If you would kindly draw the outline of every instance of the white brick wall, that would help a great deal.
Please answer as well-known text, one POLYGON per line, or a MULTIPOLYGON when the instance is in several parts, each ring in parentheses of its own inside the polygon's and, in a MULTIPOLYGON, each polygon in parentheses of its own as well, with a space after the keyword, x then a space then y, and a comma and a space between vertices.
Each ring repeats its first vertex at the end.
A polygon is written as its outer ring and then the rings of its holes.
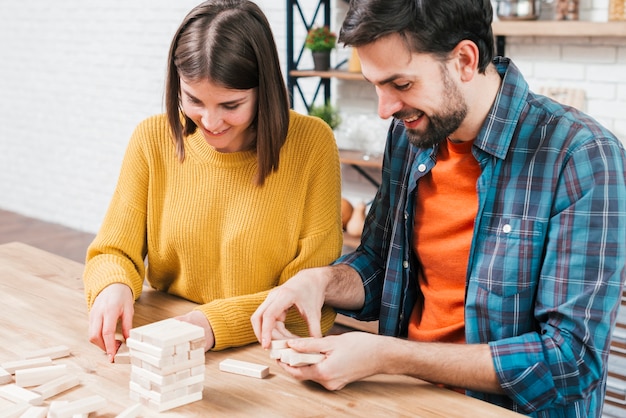
MULTIPOLYGON (((163 90, 167 54, 171 37, 184 16, 200 0, 118 0, 96 1, 67 0, 56 2, 40 0, 26 0, 18 2, 0 1, 0 208, 16 212, 90 232, 96 232, 103 217, 116 182, 122 157, 129 137, 137 123, 145 117, 163 111, 163 90)), ((265 0, 257 2, 268 14, 270 21, 278 27, 275 31, 280 45, 285 44, 284 2, 265 0)))
MULTIPOLYGON (((16 212, 90 232, 96 232, 103 217, 117 179, 121 159, 131 132, 140 120, 162 110, 164 76, 167 52, 172 35, 182 18, 200 0, 125 0, 93 1, 67 0, 60 2, 26 0, 18 2, 0 2, 0 208, 16 212)), ((585 89, 587 96, 586 110, 625 140, 626 130, 626 39, 552 38, 511 38, 507 38, 507 52, 525 72, 533 89, 545 84, 561 84, 585 89)), ((376 98, 373 88, 365 82, 333 80, 333 98, 350 121, 350 115, 367 114, 376 119, 376 98)), ((281 58, 285 58, 286 32, 284 1, 257 0, 273 26, 281 58)), ((345 194, 353 200, 368 200, 374 193, 373 188, 347 167, 344 171, 345 194)), ((606 19, 608 0, 582 0, 581 18, 606 19)), ((335 0, 333 4, 337 30, 345 13, 346 2, 335 0)), ((349 50, 340 48, 334 52, 334 63, 349 57, 349 50)))

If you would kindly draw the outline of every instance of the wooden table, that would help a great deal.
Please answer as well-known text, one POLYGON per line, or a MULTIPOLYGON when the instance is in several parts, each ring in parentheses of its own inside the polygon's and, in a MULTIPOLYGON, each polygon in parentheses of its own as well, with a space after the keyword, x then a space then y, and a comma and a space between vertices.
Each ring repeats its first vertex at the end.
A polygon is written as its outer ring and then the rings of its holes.
MULTIPOLYGON (((362 417, 494 417, 521 416, 508 410, 405 376, 377 376, 349 385, 341 391, 330 392, 313 382, 298 382, 285 373, 257 343, 245 347, 207 353, 203 400, 159 414, 147 409, 142 416, 317 417, 357 416, 362 417), (230 358, 270 365, 270 376, 263 380, 220 372, 217 363, 226 358, 230 358)), ((72 400, 97 394, 108 399, 108 406, 96 415, 102 417, 112 417, 134 403, 129 398, 129 380, 130 364, 109 364, 104 354, 87 340, 88 321, 82 282, 83 265, 21 243, 0 244, 0 362, 17 360, 22 352, 63 344, 71 348, 71 356, 54 361, 59 364, 67 364, 69 369, 80 376, 81 385, 49 400, 72 400)), ((192 303, 147 288, 136 305, 135 327, 190 311, 192 303)), ((9 402, 0 399, 0 412, 9 402)))

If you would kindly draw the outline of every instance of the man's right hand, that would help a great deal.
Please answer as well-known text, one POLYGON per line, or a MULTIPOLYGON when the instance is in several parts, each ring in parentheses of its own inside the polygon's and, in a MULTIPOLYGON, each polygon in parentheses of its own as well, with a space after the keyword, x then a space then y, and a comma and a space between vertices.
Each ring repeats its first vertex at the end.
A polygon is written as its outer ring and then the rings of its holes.
POLYGON ((128 338, 132 323, 134 312, 134 301, 131 289, 127 285, 119 283, 113 283, 102 290, 96 298, 90 310, 89 317, 89 341, 105 351, 110 362, 112 362, 119 346, 115 337, 118 320, 121 318, 122 328, 122 332, 124 339, 128 338))

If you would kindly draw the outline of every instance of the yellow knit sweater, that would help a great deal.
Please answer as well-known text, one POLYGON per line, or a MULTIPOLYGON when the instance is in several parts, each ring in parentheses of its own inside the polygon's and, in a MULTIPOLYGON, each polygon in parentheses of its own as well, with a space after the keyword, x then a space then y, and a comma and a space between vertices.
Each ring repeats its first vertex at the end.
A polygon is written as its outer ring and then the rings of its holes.
MULTIPOLYGON (((263 187, 253 184, 257 165, 254 151, 220 153, 207 144, 199 131, 185 139, 186 157, 182 164, 177 158, 165 114, 148 118, 137 127, 129 143, 116 189, 100 230, 88 250, 84 275, 85 293, 89 309, 100 291, 112 283, 125 283, 132 289, 135 299, 140 297, 144 276, 152 287, 194 301, 207 317, 215 334, 215 350, 247 344, 255 340, 249 317, 265 298, 270 289, 286 281, 301 269, 330 264, 340 254, 342 242, 340 211, 341 181, 338 153, 332 130, 319 119, 291 112, 287 139, 281 151, 278 171, 267 177, 263 187)), ((290 330, 300 335, 308 335, 306 324, 295 311, 288 314, 287 325, 290 330)), ((322 329, 328 331, 335 317, 332 309, 324 307, 322 329)))

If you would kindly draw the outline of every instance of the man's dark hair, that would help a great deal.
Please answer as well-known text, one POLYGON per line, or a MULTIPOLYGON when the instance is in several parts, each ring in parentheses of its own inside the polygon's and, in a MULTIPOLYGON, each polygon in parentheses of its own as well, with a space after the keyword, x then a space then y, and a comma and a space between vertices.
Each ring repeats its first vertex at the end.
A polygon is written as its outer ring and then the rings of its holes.
POLYGON ((445 59, 458 43, 464 40, 469 40, 475 43, 479 50, 478 70, 483 74, 494 55, 494 38, 491 26, 493 17, 493 12, 490 0, 350 0, 348 13, 340 31, 339 41, 348 46, 358 47, 375 41, 380 38, 396 33, 400 35, 411 52, 430 53, 445 59))

